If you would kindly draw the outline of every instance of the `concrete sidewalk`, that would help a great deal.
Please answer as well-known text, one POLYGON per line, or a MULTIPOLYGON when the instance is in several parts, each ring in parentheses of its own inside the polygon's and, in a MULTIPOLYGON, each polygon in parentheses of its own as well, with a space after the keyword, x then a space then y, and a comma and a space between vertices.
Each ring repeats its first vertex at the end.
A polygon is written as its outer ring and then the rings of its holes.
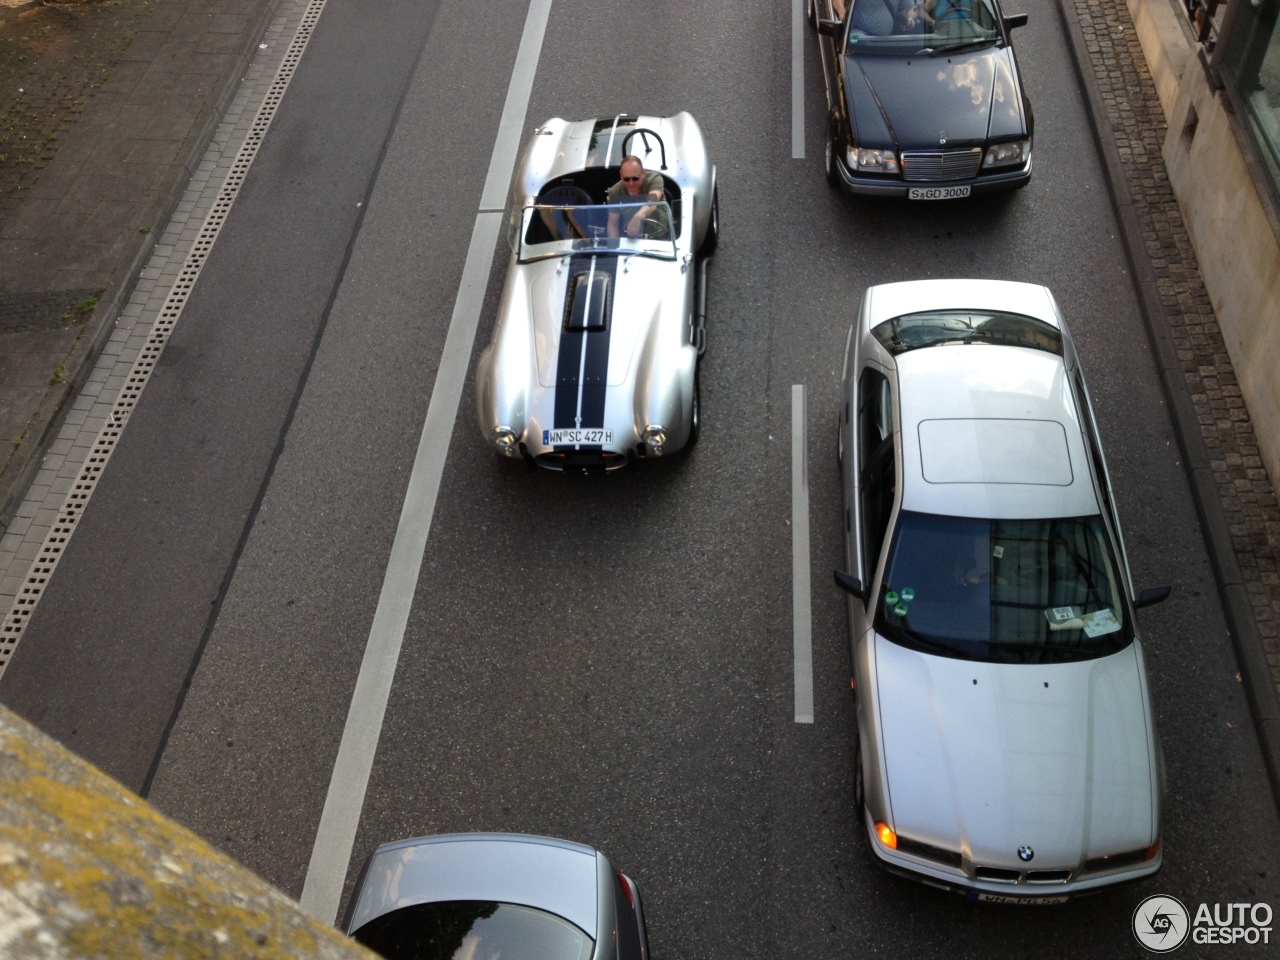
POLYGON ((0 0, 0 188, 0 497, 0 525, 7 526, 27 490, 65 410, 80 388, 208 143, 279 0, 120 0, 115 4, 53 4, 0 0))

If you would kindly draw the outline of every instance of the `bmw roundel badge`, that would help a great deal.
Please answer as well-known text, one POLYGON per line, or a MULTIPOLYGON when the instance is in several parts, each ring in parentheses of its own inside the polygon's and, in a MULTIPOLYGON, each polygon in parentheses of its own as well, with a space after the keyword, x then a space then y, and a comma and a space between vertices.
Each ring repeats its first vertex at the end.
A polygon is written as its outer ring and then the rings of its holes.
POLYGON ((1034 857, 1034 849, 1028 845, 1023 845, 1018 848, 1017 854, 1020 860, 1027 862, 1031 861, 1034 857))

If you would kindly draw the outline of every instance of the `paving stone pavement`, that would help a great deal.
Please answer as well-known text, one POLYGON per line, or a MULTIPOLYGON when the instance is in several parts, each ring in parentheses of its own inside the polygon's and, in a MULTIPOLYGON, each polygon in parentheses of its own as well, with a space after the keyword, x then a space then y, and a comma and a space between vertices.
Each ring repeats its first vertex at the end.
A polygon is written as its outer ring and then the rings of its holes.
MULTIPOLYGON (((1276 695, 1280 694, 1280 510, 1274 485, 1263 464, 1254 428, 1161 155, 1168 127, 1126 0, 1058 0, 1073 10, 1105 112, 1094 121, 1112 137, 1159 296, 1161 319, 1167 324, 1208 456, 1216 493, 1229 533, 1229 544, 1251 607, 1254 625, 1276 695)), ((1274 722, 1262 734, 1273 784, 1280 801, 1279 743, 1266 740, 1274 722)))

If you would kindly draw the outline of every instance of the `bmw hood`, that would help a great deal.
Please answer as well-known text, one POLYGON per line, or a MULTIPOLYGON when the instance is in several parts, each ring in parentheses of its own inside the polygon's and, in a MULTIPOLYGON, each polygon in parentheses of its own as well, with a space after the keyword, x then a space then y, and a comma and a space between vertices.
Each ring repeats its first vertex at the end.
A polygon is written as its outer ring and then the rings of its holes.
POLYGON ((951 56, 920 55, 911 57, 864 55, 846 57, 847 98, 857 142, 871 146, 895 145, 904 150, 938 149, 941 145, 970 146, 991 140, 1016 139, 1027 134, 1027 123, 1010 47, 997 46, 951 56))
POLYGON ((1140 649, 1136 642, 1112 656, 1077 662, 1045 664, 993 664, 934 656, 909 649, 876 636, 877 696, 891 825, 902 836, 963 854, 978 865, 1049 870, 1074 869, 1089 858, 1139 849, 1155 841, 1158 829, 1158 790, 1153 733, 1140 649), (1033 862, 1020 862, 1018 852, 1024 846, 1033 850, 1033 862))

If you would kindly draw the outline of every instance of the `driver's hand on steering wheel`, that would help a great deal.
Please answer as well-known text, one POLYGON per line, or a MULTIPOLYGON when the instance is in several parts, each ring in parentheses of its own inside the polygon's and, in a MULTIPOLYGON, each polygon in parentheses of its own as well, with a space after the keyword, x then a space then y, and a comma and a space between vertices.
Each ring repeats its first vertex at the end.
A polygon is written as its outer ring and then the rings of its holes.
POLYGON ((642 235, 644 227, 644 219, 642 215, 642 211, 638 211, 635 215, 628 220, 626 227, 626 232, 629 237, 637 238, 642 235))

